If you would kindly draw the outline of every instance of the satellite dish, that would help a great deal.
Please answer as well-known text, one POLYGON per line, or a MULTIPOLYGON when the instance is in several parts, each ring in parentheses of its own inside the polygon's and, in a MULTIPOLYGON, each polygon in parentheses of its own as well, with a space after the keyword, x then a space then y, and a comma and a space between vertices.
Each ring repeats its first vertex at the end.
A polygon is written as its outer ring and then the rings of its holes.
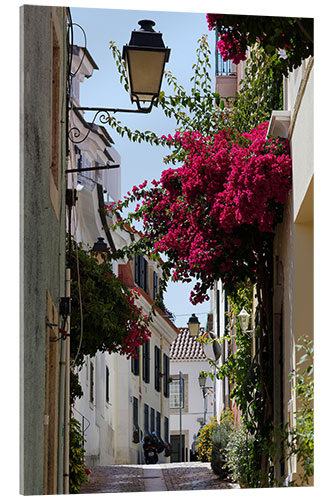
POLYGON ((209 342, 203 344, 203 350, 205 355, 209 360, 214 361, 216 362, 221 356, 222 352, 222 348, 220 343, 217 339, 216 335, 211 331, 207 332, 206 332, 200 337, 203 339, 207 339, 208 341, 209 342))

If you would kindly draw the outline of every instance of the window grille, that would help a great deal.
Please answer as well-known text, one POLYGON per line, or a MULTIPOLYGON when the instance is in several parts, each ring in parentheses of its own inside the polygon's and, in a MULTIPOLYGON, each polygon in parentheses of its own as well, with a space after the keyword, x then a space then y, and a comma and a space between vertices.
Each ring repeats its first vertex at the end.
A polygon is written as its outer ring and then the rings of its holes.
MULTIPOLYGON (((215 54, 215 67, 216 75, 219 76, 226 76, 230 75, 232 71, 231 68, 231 60, 224 61, 223 58, 219 52, 216 47, 215 54)), ((218 40, 218 35, 216 32, 216 43, 218 40)))
POLYGON ((182 397, 181 399, 180 383, 180 379, 175 377, 169 385, 170 390, 169 401, 169 405, 170 409, 175 409, 184 408, 184 386, 182 392, 182 397))

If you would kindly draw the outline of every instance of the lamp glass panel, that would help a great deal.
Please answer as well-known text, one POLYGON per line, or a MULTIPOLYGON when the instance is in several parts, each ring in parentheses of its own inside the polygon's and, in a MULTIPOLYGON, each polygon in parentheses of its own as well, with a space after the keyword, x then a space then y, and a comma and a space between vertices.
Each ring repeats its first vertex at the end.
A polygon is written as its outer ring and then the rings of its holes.
POLYGON ((242 310, 240 314, 238 316, 241 328, 244 331, 246 331, 248 327, 250 315, 244 310, 242 310))
POLYGON ((198 336, 199 328, 199 323, 193 323, 189 322, 188 325, 189 331, 191 336, 195 337, 198 336))
POLYGON ((130 70, 131 79, 130 83, 131 87, 131 93, 138 94, 140 101, 151 101, 152 97, 159 93, 165 62, 165 51, 158 51, 134 50, 128 49, 127 55, 128 57, 128 64, 127 71, 130 70))
POLYGON ((206 381, 206 377, 204 375, 200 375, 199 378, 199 385, 201 388, 205 387, 206 381))

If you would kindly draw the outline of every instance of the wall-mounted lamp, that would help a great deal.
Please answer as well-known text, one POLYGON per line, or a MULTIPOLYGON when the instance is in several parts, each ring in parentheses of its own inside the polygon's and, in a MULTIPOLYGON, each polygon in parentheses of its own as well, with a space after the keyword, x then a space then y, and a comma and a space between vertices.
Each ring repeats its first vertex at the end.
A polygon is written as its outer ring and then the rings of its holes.
POLYGON ((125 61, 128 77, 131 100, 136 103, 140 112, 149 112, 155 102, 157 102, 160 92, 165 64, 169 59, 170 53, 170 49, 165 47, 162 37, 162 34, 154 30, 155 22, 150 20, 139 20, 140 30, 133 30, 129 44, 124 46, 122 56, 125 61), (140 101, 150 103, 149 108, 141 108, 140 101))
POLYGON ((207 375, 201 372, 200 371, 198 379, 200 388, 203 389, 205 387, 207 375))
POLYGON ((104 114, 102 123, 106 123, 109 113, 123 112, 138 113, 150 113, 152 109, 153 105, 157 104, 161 87, 165 64, 169 59, 170 53, 170 49, 165 46, 162 37, 162 33, 156 32, 153 28, 156 22, 149 20, 139 20, 140 29, 132 31, 130 42, 124 46, 122 55, 125 62, 129 85, 131 101, 136 103, 138 109, 130 109, 99 107, 75 107, 74 110, 91 111, 96 111, 93 123, 100 112, 104 114), (149 107, 141 107, 140 102, 149 102, 149 107))
POLYGON ((193 337, 198 337, 199 332, 200 328, 200 323, 196 315, 193 313, 191 317, 189 319, 188 323, 187 323, 190 335, 193 337))
POLYGON ((207 399, 206 399, 208 394, 214 394, 214 388, 210 387, 206 387, 206 380, 207 376, 205 372, 199 372, 199 376, 198 379, 200 388, 202 391, 204 402, 204 422, 202 423, 206 424, 207 416, 207 399))
POLYGON ((102 253, 107 252, 108 247, 103 237, 98 237, 97 242, 95 242, 91 251, 93 252, 102 253))
POLYGON ((250 314, 243 308, 239 314, 238 317, 241 329, 244 334, 247 330, 248 331, 249 320, 250 318, 250 314))

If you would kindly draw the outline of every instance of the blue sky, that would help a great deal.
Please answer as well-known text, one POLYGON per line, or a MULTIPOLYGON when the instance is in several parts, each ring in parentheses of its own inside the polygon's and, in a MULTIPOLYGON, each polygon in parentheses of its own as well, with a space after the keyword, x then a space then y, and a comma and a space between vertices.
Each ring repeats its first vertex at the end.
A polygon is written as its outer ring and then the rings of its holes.
MULTIPOLYGON (((169 62, 166 66, 177 78, 180 84, 189 90, 192 67, 196 60, 197 41, 204 34, 208 35, 211 47, 212 81, 214 86, 214 49, 215 35, 208 30, 205 13, 169 12, 83 8, 71 8, 72 21, 84 29, 87 40, 87 48, 99 68, 90 79, 86 79, 82 85, 80 98, 82 106, 134 108, 127 93, 120 84, 118 71, 109 47, 109 41, 114 41, 119 49, 130 40, 131 30, 139 28, 138 21, 142 19, 153 19, 156 24, 154 29, 163 33, 164 44, 171 49, 169 62)), ((134 186, 145 180, 159 179, 161 173, 166 167, 163 163, 163 158, 168 152, 167 148, 152 146, 145 143, 138 144, 130 142, 126 137, 122 138, 114 130, 108 128, 122 159, 122 196, 134 186)), ((185 326, 191 314, 196 313, 202 325, 206 324, 206 315, 210 310, 209 301, 194 307, 188 300, 192 285, 188 284, 174 283, 170 282, 165 298, 165 303, 168 309, 175 314, 177 326, 185 326)), ((116 118, 132 129, 151 130, 160 135, 173 133, 176 123, 165 116, 161 109, 155 107, 149 115, 117 113, 116 118)), ((84 45, 84 38, 80 27, 74 27, 74 44, 84 45)), ((162 88, 168 96, 171 91, 165 81, 162 88)))

